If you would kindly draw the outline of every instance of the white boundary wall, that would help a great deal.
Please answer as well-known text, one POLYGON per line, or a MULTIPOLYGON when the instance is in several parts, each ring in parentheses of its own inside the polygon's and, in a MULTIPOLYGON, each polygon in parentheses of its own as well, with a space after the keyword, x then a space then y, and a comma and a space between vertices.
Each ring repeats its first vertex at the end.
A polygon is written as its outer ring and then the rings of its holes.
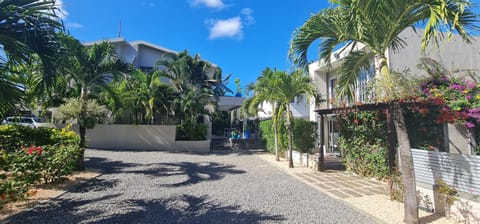
MULTIPOLYGON (((113 125, 97 124, 94 129, 87 129, 86 135, 88 148, 118 150, 148 150, 171 151, 208 152, 210 151, 210 140, 196 141, 175 141, 176 130, 176 126, 172 125, 113 125)), ((78 126, 74 125, 72 129, 78 133, 78 126)))

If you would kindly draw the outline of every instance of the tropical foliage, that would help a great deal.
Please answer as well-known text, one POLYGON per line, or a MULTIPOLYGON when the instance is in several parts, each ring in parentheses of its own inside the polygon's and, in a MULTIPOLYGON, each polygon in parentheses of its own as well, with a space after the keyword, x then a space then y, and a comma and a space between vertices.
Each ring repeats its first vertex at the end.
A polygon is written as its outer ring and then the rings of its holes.
POLYGON ((8 72, 12 67, 23 64, 28 64, 38 58, 41 63, 43 74, 38 81, 42 86, 50 86, 55 79, 55 62, 59 47, 56 32, 63 30, 63 26, 56 13, 55 1, 48 1, 26 0, 21 1, 13 0, 0 0, 0 44, 6 56, 5 58, 0 55, 0 116, 13 108, 15 104, 21 103, 23 95, 22 90, 17 84, 9 79, 8 72))
MULTIPOLYGON (((253 86, 254 95, 244 103, 243 108, 251 114, 255 114, 263 103, 267 102, 272 105, 272 124, 274 132, 275 142, 274 140, 276 159, 279 160, 278 139, 278 128, 280 124, 279 121, 285 118, 285 125, 288 135, 288 147, 290 154, 293 147, 293 132, 291 106, 292 102, 299 102, 306 96, 312 99, 318 99, 318 93, 315 87, 311 82, 309 77, 305 74, 303 70, 297 70, 289 74, 285 72, 266 68, 253 86)), ((289 167, 293 167, 293 162, 291 154, 290 157, 289 167)))
POLYGON ((339 126, 339 132, 340 134, 338 143, 347 169, 348 170, 362 176, 371 177, 375 177, 381 179, 387 178, 389 174, 388 165, 388 144, 385 136, 387 136, 386 122, 385 115, 380 112, 358 112, 339 115, 337 119, 339 126))
POLYGON ((280 90, 279 81, 280 76, 284 76, 287 74, 284 72, 276 69, 272 70, 268 67, 261 72, 261 76, 257 78, 256 83, 249 87, 254 90, 254 95, 243 102, 242 109, 248 113, 246 114, 256 115, 265 102, 271 104, 272 118, 272 124, 271 128, 273 129, 274 145, 273 143, 276 160, 279 161, 279 136, 278 130, 279 126, 278 117, 274 115, 277 113, 278 106, 277 103, 278 103, 277 96, 279 95, 278 91, 280 90))
MULTIPOLYGON (((438 41, 442 31, 446 31, 449 36, 455 31, 467 42, 471 41, 470 33, 471 29, 477 29, 477 17, 470 7, 469 1, 457 0, 431 0, 425 1, 407 0, 403 1, 389 0, 382 1, 368 0, 353 1, 349 0, 333 0, 334 6, 323 10, 311 17, 305 24, 295 31, 291 43, 290 56, 298 65, 306 67, 307 63, 307 52, 310 45, 317 39, 322 39, 320 46, 320 57, 329 63, 335 49, 340 48, 351 53, 345 58, 339 72, 339 96, 353 99, 359 72, 363 69, 368 69, 370 58, 374 58, 376 74, 375 90, 377 99, 384 101, 388 101, 399 98, 394 91, 395 84, 392 80, 388 66, 386 54, 388 49, 396 51, 402 48, 406 43, 398 37, 401 32, 410 27, 421 24, 425 24, 421 48, 426 49, 431 40, 438 41), (368 51, 355 51, 361 45, 367 46, 368 51)), ((416 200, 415 186, 413 172, 413 163, 411 159, 410 145, 401 107, 398 103, 394 103, 394 121, 399 145, 401 166, 400 166, 405 186, 405 223, 418 223, 418 206, 416 200)))
POLYGON ((206 61, 201 59, 200 55, 190 56, 187 51, 171 55, 158 62, 157 66, 162 69, 158 71, 160 76, 167 78, 169 82, 175 91, 176 96, 174 100, 175 108, 175 116, 180 118, 179 138, 184 139, 193 140, 204 139, 206 136, 206 128, 202 125, 201 116, 206 115, 210 115, 210 111, 206 109, 206 105, 215 105, 218 96, 222 96, 227 92, 232 92, 224 84, 230 77, 223 79, 221 69, 206 61))
POLYGON ((2 125, 0 128, 0 167, 1 171, 0 180, 0 206, 7 202, 21 199, 26 196, 27 190, 36 184, 56 182, 73 171, 77 159, 80 155, 80 150, 79 145, 80 139, 76 133, 65 128, 61 130, 44 128, 39 128, 33 129, 28 127, 18 126, 2 125))
POLYGON ((289 167, 293 169, 293 158, 292 154, 293 146, 293 127, 292 123, 293 121, 292 116, 293 118, 291 107, 292 102, 301 102, 304 97, 317 101, 318 97, 318 92, 315 86, 311 82, 310 78, 305 74, 303 70, 297 70, 287 75, 284 73, 280 75, 279 80, 279 88, 275 97, 275 98, 278 103, 278 108, 275 115, 277 119, 281 116, 285 116, 285 125, 287 130, 288 136, 289 163, 289 167))
MULTIPOLYGON (((293 132, 295 137, 293 140, 293 148, 303 153, 311 153, 315 146, 315 141, 317 137, 316 132, 317 124, 314 122, 307 121, 301 118, 293 118, 293 132)), ((261 135, 262 142, 266 149, 272 153, 275 153, 275 134, 273 131, 272 126, 273 120, 266 120, 260 122, 259 126, 261 135)), ((285 152, 288 148, 288 135, 284 120, 283 118, 279 123, 278 136, 278 148, 281 153, 285 152)))
POLYGON ((422 48, 426 48, 431 40, 437 41, 445 35, 441 31, 447 31, 449 37, 454 31, 464 38, 467 42, 471 42, 470 30, 477 29, 477 15, 471 10, 469 1, 451 0, 440 0, 418 1, 414 0, 400 1, 390 0, 384 1, 362 0, 364 1, 334 0, 334 7, 325 9, 314 15, 302 26, 295 31, 291 44, 290 56, 298 65, 307 66, 307 49, 316 39, 322 39, 320 46, 320 58, 330 63, 334 50, 340 47, 344 51, 350 51, 349 55, 345 58, 339 71, 339 95, 353 99, 358 75, 362 69, 368 69, 370 59, 374 57, 377 74, 377 79, 383 79, 380 86, 376 86, 377 99, 382 100, 395 99, 395 93, 391 93, 395 86, 391 79, 386 58, 386 52, 389 48, 396 52, 405 46, 406 42, 398 37, 401 32, 408 28, 412 28, 420 23, 426 24, 422 41, 422 48), (367 47, 369 51, 357 51, 363 45, 367 47))
POLYGON ((90 120, 87 115, 87 107, 89 95, 94 95, 101 90, 108 92, 113 92, 110 87, 109 83, 116 79, 124 78, 126 74, 131 71, 131 67, 120 59, 117 55, 112 45, 108 42, 104 42, 88 47, 86 47, 77 40, 65 35, 62 39, 64 46, 70 54, 69 56, 64 58, 63 65, 70 65, 68 66, 62 66, 62 71, 64 75, 70 78, 70 81, 74 83, 74 87, 79 89, 80 94, 79 98, 80 102, 80 110, 78 115, 78 119, 81 141, 81 147, 85 147, 85 137, 87 126, 90 120))

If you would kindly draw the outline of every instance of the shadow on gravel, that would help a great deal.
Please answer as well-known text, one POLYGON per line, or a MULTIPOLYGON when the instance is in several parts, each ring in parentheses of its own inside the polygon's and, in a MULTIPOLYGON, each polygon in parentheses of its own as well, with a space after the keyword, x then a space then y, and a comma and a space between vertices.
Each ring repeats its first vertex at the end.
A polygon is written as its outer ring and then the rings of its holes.
POLYGON ((98 221, 95 223, 190 223, 249 223, 264 223, 267 221, 281 221, 286 219, 282 216, 278 215, 270 215, 266 213, 254 210, 247 210, 237 205, 223 205, 205 196, 198 197, 184 194, 178 196, 165 199, 149 200, 131 200, 125 201, 123 207, 129 208, 131 212, 124 214, 118 214, 112 215, 104 219, 98 221))
POLYGON ((185 194, 165 199, 139 200, 112 201, 117 195, 105 196, 100 198, 88 200, 54 199, 48 203, 42 204, 29 211, 20 213, 6 220, 1 223, 33 223, 37 224, 44 223, 52 224, 75 223, 187 223, 263 223, 267 221, 281 221, 286 219, 280 215, 271 215, 264 212, 253 210, 248 210, 238 205, 223 205, 205 196, 198 197, 185 194))
POLYGON ((77 193, 94 192, 104 191, 108 191, 115 187, 121 182, 117 179, 108 179, 96 178, 77 185, 70 189, 69 192, 77 193))
MULTIPOLYGON (((102 215, 105 211, 98 209, 85 209, 92 205, 90 204, 102 203, 111 200, 120 196, 122 194, 114 194, 92 199, 79 200, 75 200, 60 198, 55 198, 38 205, 32 209, 26 210, 0 222, 3 223, 10 223, 14 224, 23 223, 33 223, 37 224, 44 223, 78 223, 93 217, 102 215)), ((105 209, 105 206, 101 207, 105 209)))
POLYGON ((85 161, 85 166, 92 169, 96 169, 101 170, 101 173, 104 174, 120 173, 125 171, 125 169, 139 167, 139 166, 143 166, 143 164, 131 163, 127 163, 120 161, 113 161, 105 158, 97 157, 87 157, 85 161))
POLYGON ((149 168, 133 171, 129 171, 126 173, 132 173, 141 174, 156 178, 157 177, 180 176, 185 176, 188 178, 184 181, 171 184, 163 184, 160 186, 167 187, 177 187, 191 185, 206 181, 212 181, 219 180, 230 174, 242 174, 246 172, 238 169, 234 169, 235 165, 227 165, 214 162, 193 163, 191 162, 182 162, 178 163, 166 163, 148 164, 149 168))
POLYGON ((237 156, 254 155, 258 153, 267 152, 263 150, 251 149, 239 149, 231 150, 233 149, 228 149, 226 150, 212 150, 209 152, 178 152, 166 151, 163 153, 180 154, 190 155, 207 156, 215 155, 218 156, 237 156))
MULTIPOLYGON (((118 174, 122 173, 127 174, 136 174, 145 175, 153 178, 175 176, 185 176, 186 180, 177 183, 160 185, 166 187, 177 187, 196 184, 206 181, 213 181, 223 179, 226 175, 237 174, 242 174, 246 172, 243 170, 235 169, 235 165, 229 165, 213 162, 204 162, 196 163, 190 162, 168 163, 139 164, 135 163, 125 163, 121 161, 113 161, 103 158, 93 157, 89 157, 86 162, 87 167, 95 169, 100 169, 103 175, 108 174, 118 174)), ((80 185, 73 190, 77 192, 100 191, 104 191, 117 186, 119 180, 105 180, 98 178, 80 185)))

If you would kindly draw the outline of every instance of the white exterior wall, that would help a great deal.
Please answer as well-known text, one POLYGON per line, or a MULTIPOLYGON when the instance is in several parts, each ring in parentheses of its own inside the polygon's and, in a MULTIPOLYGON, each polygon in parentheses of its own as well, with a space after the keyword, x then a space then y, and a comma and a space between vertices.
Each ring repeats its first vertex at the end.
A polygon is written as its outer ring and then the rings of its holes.
POLYGON ((124 62, 131 63, 133 64, 135 62, 136 56, 137 54, 136 49, 126 42, 118 42, 117 44, 113 43, 113 44, 115 48, 116 52, 124 62))
POLYGON ((163 55, 167 53, 156 49, 154 49, 144 45, 139 45, 138 44, 136 65, 139 67, 154 67, 154 66, 158 61, 162 59, 163 55))
MULTIPOLYGON (((298 118, 302 118, 308 120, 310 117, 311 107, 309 101, 308 103, 306 97, 304 97, 301 101, 294 103, 290 104, 291 106, 292 113, 293 117, 298 118)), ((272 106, 269 102, 265 102, 260 106, 260 110, 257 115, 260 118, 270 118, 272 115, 272 106)))
MULTIPOLYGON (((176 130, 176 126, 172 125, 113 125, 97 124, 94 129, 87 129, 86 136, 87 144, 88 148, 118 150, 148 150, 171 151, 207 152, 210 152, 210 140, 196 141, 175 141, 176 130)), ((71 128, 78 133, 78 125, 75 125, 71 128)))
POLYGON ((451 40, 444 39, 439 41, 439 46, 434 46, 432 42, 423 53, 421 49, 421 41, 423 33, 423 30, 418 29, 416 34, 412 29, 408 29, 400 34, 400 36, 407 44, 407 46, 398 52, 389 51, 389 56, 390 69, 394 71, 401 72, 407 69, 414 75, 426 75, 425 71, 421 70, 417 66, 420 62, 419 58, 426 57, 432 58, 444 66, 450 71, 457 70, 474 69, 477 73, 480 69, 480 42, 474 42, 471 44, 465 43, 461 37, 457 35, 452 35, 451 40))

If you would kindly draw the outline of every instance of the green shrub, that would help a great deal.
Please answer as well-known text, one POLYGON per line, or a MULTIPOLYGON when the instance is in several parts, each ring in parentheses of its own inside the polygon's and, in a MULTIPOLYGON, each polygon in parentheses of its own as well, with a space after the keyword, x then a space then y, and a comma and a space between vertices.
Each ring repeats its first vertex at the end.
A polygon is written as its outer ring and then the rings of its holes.
POLYGON ((315 146, 315 142, 317 138, 317 134, 316 130, 317 126, 316 122, 313 122, 302 119, 299 119, 295 118, 293 122, 293 127, 294 137, 293 139, 294 149, 304 153, 309 153, 315 146))
POLYGON ((443 132, 443 124, 436 122, 436 116, 432 116, 432 114, 428 113, 428 109, 422 108, 418 108, 415 106, 404 110, 404 116, 411 147, 418 149, 428 149, 435 148, 444 151, 443 140, 444 137, 443 132))
MULTIPOLYGON (((293 121, 293 149, 303 152, 309 152, 315 146, 316 132, 316 123, 304 120, 305 119, 295 118, 293 121)), ((260 122, 260 127, 262 140, 267 150, 274 153, 274 133, 272 123, 273 125, 273 120, 266 120, 260 122)), ((282 119, 279 123, 278 133, 279 135, 279 151, 284 152, 288 147, 288 134, 284 124, 286 122, 282 119)))
MULTIPOLYGON (((269 152, 274 153, 275 151, 274 138, 273 121, 271 120, 264 120, 266 121, 261 121, 259 125, 261 134, 261 138, 263 143, 265 147, 269 152)), ((285 132, 286 131, 283 127, 283 125, 280 125, 279 130, 279 142, 278 147, 280 152, 284 152, 287 147, 287 142, 286 140, 287 136, 285 132)))
POLYGON ((77 160, 80 155, 80 147, 77 145, 62 145, 58 146, 46 146, 43 153, 41 157, 41 163, 39 169, 40 169, 41 177, 44 183, 48 183, 55 182, 59 180, 63 177, 70 174, 74 171, 75 165, 77 160))
POLYGON ((71 173, 74 169, 76 160, 80 155, 79 138, 77 134, 67 128, 62 130, 42 128, 31 129, 27 127, 6 125, 0 127, 0 164, 1 168, 0 183, 0 206, 6 202, 11 201, 15 201, 23 198, 30 187, 41 182, 46 183, 54 182, 71 173))
POLYGON ((72 125, 68 125, 64 128, 59 130, 60 129, 52 129, 51 136, 50 135, 51 145, 57 144, 62 145, 79 145, 80 143, 80 136, 75 132, 70 130, 72 125))
POLYGON ((380 179, 385 179, 388 175, 388 145, 386 139, 387 138, 385 116, 379 112, 358 112, 356 113, 349 113, 345 115, 339 115, 337 119, 340 129, 339 146, 343 153, 345 165, 348 170, 362 176, 372 177, 376 177, 380 179))
POLYGON ((60 130, 56 129, 46 128, 36 128, 34 129, 27 127, 15 125, 0 125, 0 149, 4 149, 8 152, 12 152, 22 147, 34 145, 38 145, 75 144, 79 144, 80 139, 78 135, 73 131, 69 130, 71 126, 68 126, 60 130))
POLYGON ((184 140, 191 141, 206 140, 207 130, 208 132, 208 126, 204 124, 199 124, 191 125, 187 123, 182 125, 177 126, 176 140, 184 140))

